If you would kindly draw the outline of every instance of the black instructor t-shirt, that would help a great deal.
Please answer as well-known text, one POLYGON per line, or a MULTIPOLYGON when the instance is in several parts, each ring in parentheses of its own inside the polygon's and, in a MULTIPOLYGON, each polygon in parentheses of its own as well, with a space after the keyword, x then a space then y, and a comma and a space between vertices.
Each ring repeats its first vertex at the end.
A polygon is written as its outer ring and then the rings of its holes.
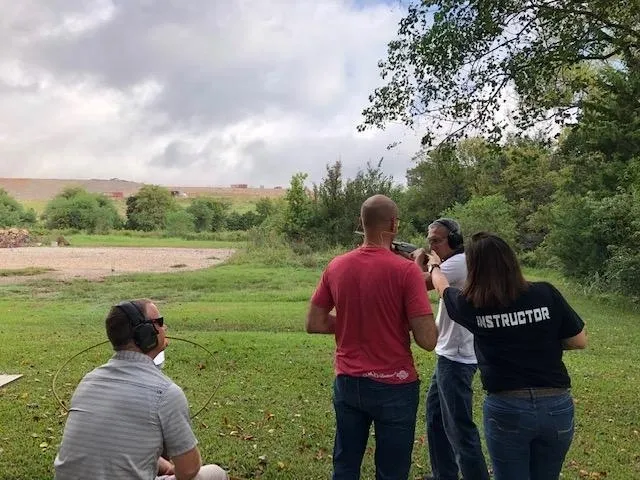
POLYGON ((562 340, 576 335, 582 331, 584 323, 555 287, 545 282, 532 282, 527 290, 509 307, 500 309, 476 308, 464 298, 460 289, 449 287, 442 294, 449 316, 474 334, 475 349, 484 389, 490 393, 508 390, 536 387, 570 387, 570 379, 562 359, 562 340))

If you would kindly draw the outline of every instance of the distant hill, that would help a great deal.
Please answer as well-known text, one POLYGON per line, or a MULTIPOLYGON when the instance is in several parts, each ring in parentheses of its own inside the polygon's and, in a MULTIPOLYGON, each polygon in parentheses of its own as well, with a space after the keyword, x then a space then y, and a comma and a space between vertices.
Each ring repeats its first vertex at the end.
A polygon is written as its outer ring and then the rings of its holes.
MULTIPOLYGON (((145 184, 115 178, 107 180, 103 179, 43 179, 21 178, 0 178, 0 188, 2 188, 19 201, 47 201, 51 199, 66 187, 80 187, 90 192, 126 197, 136 193, 145 184)), ((282 196, 286 193, 286 189, 276 188, 199 187, 164 186, 170 190, 182 192, 190 197, 197 196, 209 196, 231 198, 237 198, 256 199, 265 197, 274 198, 282 196)))

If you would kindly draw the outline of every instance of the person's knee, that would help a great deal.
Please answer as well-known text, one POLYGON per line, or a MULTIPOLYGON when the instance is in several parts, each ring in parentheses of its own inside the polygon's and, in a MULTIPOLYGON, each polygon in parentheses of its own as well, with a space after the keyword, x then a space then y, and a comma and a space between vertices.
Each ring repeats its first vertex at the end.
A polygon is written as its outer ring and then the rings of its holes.
POLYGON ((225 470, 217 465, 213 464, 201 466, 199 473, 194 478, 194 480, 228 480, 229 478, 225 470))

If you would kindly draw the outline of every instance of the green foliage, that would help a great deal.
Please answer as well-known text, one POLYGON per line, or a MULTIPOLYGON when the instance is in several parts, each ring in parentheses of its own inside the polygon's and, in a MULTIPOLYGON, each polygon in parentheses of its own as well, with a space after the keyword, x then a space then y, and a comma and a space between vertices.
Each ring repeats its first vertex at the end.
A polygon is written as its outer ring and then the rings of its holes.
POLYGON ((251 210, 241 214, 237 212, 232 212, 226 216, 226 229, 234 231, 246 231, 262 223, 263 219, 255 212, 251 210))
POLYGON ((255 209, 256 213, 260 218, 262 222, 268 217, 276 212, 277 208, 276 202, 273 201, 269 198, 261 198, 256 202, 255 209))
POLYGON ((182 237, 194 231, 194 217, 184 209, 180 208, 178 209, 167 213, 166 222, 166 234, 172 237, 182 237))
POLYGON ((167 214, 172 211, 176 210, 178 207, 176 202, 169 190, 163 187, 155 185, 145 185, 136 194, 127 198, 126 205, 127 228, 134 230, 150 231, 155 230, 162 230, 166 229, 167 214))
POLYGON ((81 188, 73 187, 64 190, 48 203, 42 217, 47 228, 54 229, 71 229, 84 230, 90 233, 104 233, 114 228, 120 228, 122 221, 112 200, 100 194, 90 193, 81 188))
POLYGON ((401 190, 393 184, 393 179, 383 173, 380 160, 376 167, 368 163, 365 169, 360 169, 353 179, 344 180, 342 176, 342 165, 339 161, 331 165, 327 165, 327 173, 320 183, 314 186, 311 195, 304 185, 306 174, 294 174, 286 198, 286 205, 282 214, 277 211, 267 218, 264 224, 267 228, 273 226, 276 232, 283 234, 285 240, 301 252, 340 246, 352 246, 361 239, 353 232, 359 228, 358 220, 361 204, 367 198, 375 194, 385 194, 400 203, 402 195, 401 190))
POLYGON ((36 212, 32 209, 26 209, 12 197, 3 189, 0 188, 0 228, 23 226, 30 226, 36 224, 36 212))
POLYGON ((231 204, 227 201, 210 197, 196 197, 185 210, 193 216, 195 224, 195 228, 197 232, 214 231, 222 230, 225 226, 226 218, 230 209, 231 204))
POLYGON ((457 203, 465 203, 470 197, 470 192, 468 187, 469 169, 462 164, 458 155, 459 150, 455 144, 446 144, 427 152, 422 152, 416 157, 417 165, 407 171, 407 183, 408 187, 404 207, 411 216, 411 222, 415 229, 421 232, 426 232, 427 226, 447 208, 457 203))
POLYGON ((584 194, 592 191, 599 196, 614 195, 620 187, 628 188, 633 185, 640 185, 638 170, 640 159, 640 72, 627 72, 610 69, 604 69, 598 76, 597 82, 583 102, 579 122, 565 133, 560 146, 559 156, 565 166, 564 189, 574 194, 584 194))
POLYGON ((352 245, 354 241, 354 231, 361 228, 358 221, 361 206, 365 199, 376 194, 386 195, 397 201, 399 193, 393 184, 393 179, 385 175, 381 168, 382 160, 375 166, 368 163, 365 169, 359 169, 354 178, 343 180, 342 175, 342 165, 340 161, 327 166, 327 174, 319 185, 314 185, 314 231, 313 235, 317 244, 323 246, 352 245))
MULTIPOLYGON (((633 270, 633 252, 640 251, 640 223, 637 218, 640 213, 640 195, 636 193, 620 193, 610 197, 598 198, 592 194, 581 197, 577 196, 560 196, 553 206, 553 227, 547 239, 549 250, 559 258, 566 274, 589 279, 595 274, 601 275, 605 274, 621 288, 621 281, 631 278, 626 268, 633 270)), ((638 279, 622 289, 628 291, 638 288, 638 279)))
POLYGON ((387 59, 379 63, 381 75, 386 84, 376 90, 370 97, 371 105, 364 110, 364 122, 360 129, 370 126, 381 127, 396 120, 412 125, 416 117, 427 117, 424 144, 432 144, 444 127, 450 127, 448 138, 458 137, 470 129, 476 129, 496 139, 501 137, 506 123, 503 115, 496 115, 504 101, 503 94, 507 88, 513 87, 519 96, 518 114, 514 117, 519 126, 524 128, 549 115, 550 108, 556 121, 563 122, 570 118, 568 110, 579 105, 580 96, 592 85, 591 64, 608 63, 638 71, 640 64, 640 31, 638 20, 640 6, 637 0, 622 2, 591 0, 581 2, 565 1, 494 0, 471 2, 464 0, 413 0, 406 16, 400 22, 397 38, 389 43, 387 59))
POLYGON ((501 182, 498 190, 514 208, 517 225, 517 243, 523 250, 532 250, 540 245, 549 231, 549 226, 545 219, 548 215, 548 206, 557 190, 560 182, 559 167, 556 163, 550 147, 542 142, 527 138, 511 138, 503 149, 504 166, 500 176, 501 182))
POLYGON ((295 242, 299 242, 307 238, 312 221, 312 202, 304 183, 308 175, 304 173, 298 173, 292 176, 290 187, 285 197, 287 204, 284 214, 284 220, 282 232, 289 241, 295 242))
POLYGON ((469 201, 464 204, 456 204, 443 212, 443 216, 454 218, 459 221, 464 235, 468 237, 479 231, 486 231, 498 234, 513 247, 517 248, 516 239, 516 228, 515 211, 504 196, 500 194, 479 197, 472 197, 469 201))

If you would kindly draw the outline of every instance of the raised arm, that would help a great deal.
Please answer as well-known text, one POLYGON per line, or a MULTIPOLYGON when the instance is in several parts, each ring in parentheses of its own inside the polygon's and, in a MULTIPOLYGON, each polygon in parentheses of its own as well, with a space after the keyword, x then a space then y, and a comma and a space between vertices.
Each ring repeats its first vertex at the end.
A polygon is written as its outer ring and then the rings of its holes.
POLYGON ((448 281, 446 277, 442 272, 440 267, 441 261, 437 254, 432 252, 427 254, 428 258, 428 268, 430 275, 430 280, 434 288, 438 293, 441 298, 443 293, 446 288, 450 286, 448 281))

